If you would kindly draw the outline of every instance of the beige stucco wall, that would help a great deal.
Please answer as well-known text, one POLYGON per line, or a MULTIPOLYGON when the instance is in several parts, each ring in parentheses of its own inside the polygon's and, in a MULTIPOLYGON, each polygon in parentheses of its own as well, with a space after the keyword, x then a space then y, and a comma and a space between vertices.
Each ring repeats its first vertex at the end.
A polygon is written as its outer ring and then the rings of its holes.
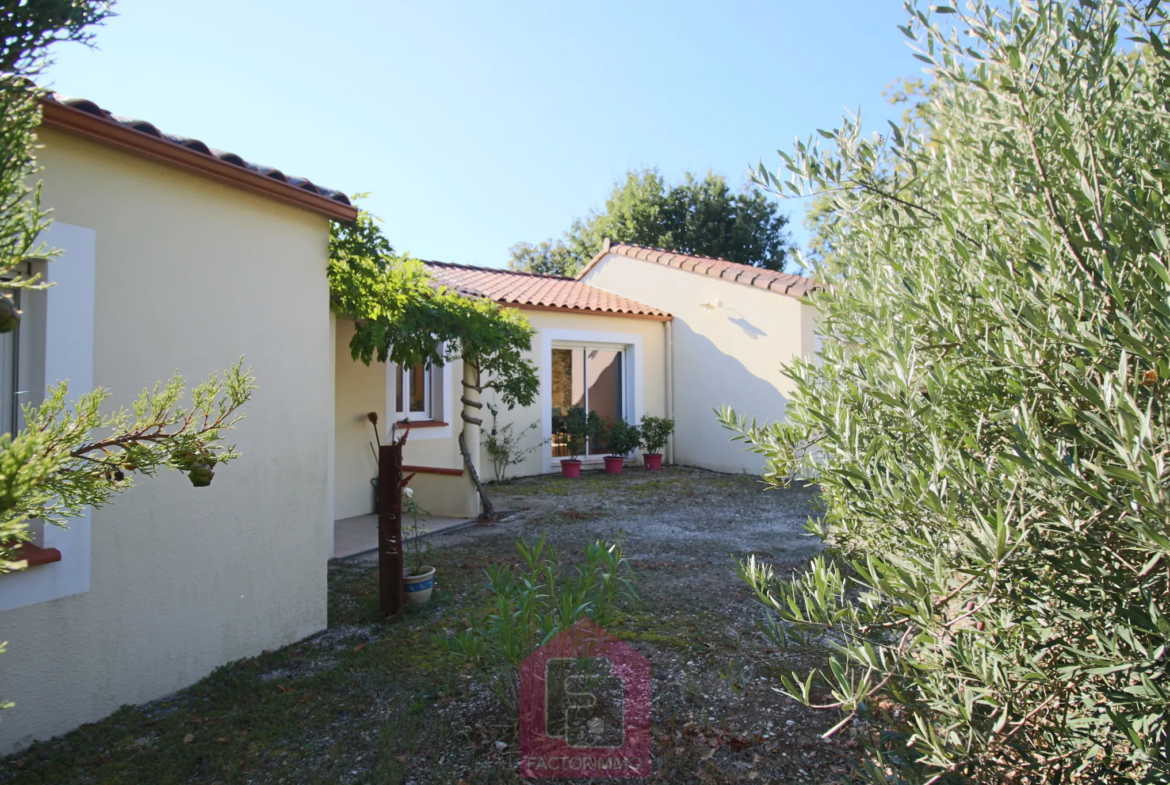
MULTIPOLYGON (((544 371, 543 354, 547 347, 549 335, 557 334, 557 341, 573 342, 575 336, 589 336, 590 342, 622 344, 628 339, 620 336, 636 336, 640 337, 641 398, 635 420, 647 414, 660 417, 666 415, 666 388, 665 331, 663 322, 649 319, 601 315, 588 313, 524 310, 525 315, 536 330, 530 357, 540 370, 544 371)), ((514 432, 518 432, 533 422, 540 422, 543 427, 527 433, 522 444, 526 446, 537 444, 549 435, 546 413, 548 390, 543 389, 531 406, 507 410, 489 390, 484 400, 496 403, 500 410, 499 427, 512 422, 514 432)), ((549 447, 529 452, 524 462, 508 469, 508 477, 521 477, 559 470, 559 463, 551 459, 549 447)), ((481 461, 485 477, 494 477, 490 458, 484 449, 481 461)), ((601 456, 592 456, 586 464, 601 465, 601 456)), ((485 411, 485 427, 490 428, 490 415, 485 411)), ((634 379, 626 379, 627 384, 633 384, 634 379)))
MULTIPOLYGON (((354 333, 353 321, 340 320, 335 336, 336 380, 336 471, 335 515, 339 519, 373 513, 373 493, 370 481, 379 471, 369 446, 375 435, 367 416, 370 411, 378 413, 382 442, 388 444, 393 435, 389 430, 392 424, 387 414, 387 365, 376 361, 367 366, 353 359, 349 345, 354 333)), ((458 415, 462 362, 454 361, 442 372, 446 383, 445 409, 438 417, 449 424, 441 429, 421 428, 411 431, 404 449, 404 464, 449 469, 463 469, 456 439, 461 422, 458 415)), ((474 517, 479 511, 475 490, 467 477, 419 473, 411 483, 421 507, 434 514, 457 517, 474 517)))
POLYGON ((42 133, 43 199, 57 220, 96 231, 95 383, 113 391, 107 410, 129 404, 142 388, 179 371, 194 382, 244 356, 260 383, 239 430, 229 435, 243 457, 218 469, 212 486, 197 490, 177 472, 146 479, 92 515, 92 578, 89 592, 0 613, 0 629, 9 651, 0 658, 1 697, 17 703, 0 721, 0 750, 5 751, 103 717, 121 705, 148 701, 195 682, 219 665, 297 640, 326 626, 326 558, 332 539, 333 352, 326 275, 328 224, 325 218, 53 130, 42 133))
POLYGON ((798 356, 809 358, 815 355, 814 309, 794 298, 624 256, 608 254, 583 278, 587 283, 664 310, 673 315, 673 391, 675 424, 675 462, 729 472, 759 472, 763 465, 762 457, 744 451, 741 444, 729 441, 730 434, 722 429, 711 410, 725 404, 760 420, 782 418, 792 382, 780 374, 780 365, 798 356), (723 306, 706 312, 699 304, 719 300, 723 306))
MULTIPOLYGON (((373 437, 365 413, 376 410, 382 423, 386 425, 387 389, 386 365, 375 362, 369 368, 352 360, 348 346, 354 330, 351 323, 338 323, 335 354, 337 360, 336 449, 337 515, 338 519, 373 512, 369 480, 377 472, 368 444, 373 437)), ((622 342, 617 336, 638 336, 641 344, 641 413, 665 416, 665 332, 661 321, 581 313, 523 310, 536 332, 529 357, 540 369, 546 336, 553 332, 587 334, 603 341, 622 342)), ((411 431, 404 452, 404 462, 409 465, 451 469, 464 468, 458 445, 462 363, 456 360, 445 371, 448 407, 441 418, 450 425, 446 428, 419 428, 411 431)), ((411 483, 421 507, 436 514, 469 517, 479 514, 478 501, 469 478, 419 473, 411 483)), ((511 422, 516 432, 534 422, 544 423, 542 394, 530 406, 508 411, 489 389, 482 400, 499 405, 499 428, 511 422)), ((543 448, 531 451, 522 464, 509 468, 508 477, 532 475, 555 469, 543 448)), ((486 450, 481 450, 480 473, 485 482, 495 476, 486 450)), ((545 428, 527 432, 523 445, 539 447, 545 428)), ((481 412, 487 429, 491 429, 491 416, 486 408, 481 412)))
POLYGON ((373 490, 369 480, 377 476, 377 466, 369 445, 375 438, 372 425, 367 418, 368 412, 377 412, 381 426, 386 423, 386 382, 385 365, 375 362, 368 366, 352 359, 349 344, 354 332, 352 320, 338 320, 335 336, 336 385, 335 390, 335 514, 338 520, 373 512, 373 490))

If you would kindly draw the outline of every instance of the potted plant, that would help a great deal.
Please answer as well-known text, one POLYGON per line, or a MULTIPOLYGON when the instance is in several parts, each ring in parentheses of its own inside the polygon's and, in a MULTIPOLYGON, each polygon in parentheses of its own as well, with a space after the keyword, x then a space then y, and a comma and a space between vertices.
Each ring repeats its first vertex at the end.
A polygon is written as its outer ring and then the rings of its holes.
POLYGON ((413 490, 407 486, 403 491, 403 512, 411 515, 413 522, 411 526, 403 528, 404 564, 403 576, 405 599, 408 604, 422 605, 429 601, 433 590, 436 568, 426 563, 433 546, 426 534, 426 530, 419 526, 418 517, 421 511, 417 503, 413 499, 413 490))
POLYGON ((649 416, 642 418, 640 431, 645 467, 649 470, 660 470, 662 461, 662 451, 674 429, 674 420, 649 416))
POLYGON ((606 428, 604 436, 608 453, 605 458, 605 471, 609 474, 620 474, 625 460, 629 453, 638 447, 641 441, 641 434, 638 427, 619 418, 606 428))
POLYGON ((564 416, 561 429, 569 457, 561 460, 562 476, 570 478, 579 478, 582 464, 581 458, 584 454, 588 439, 596 435, 600 429, 602 423, 596 412, 586 413, 582 407, 574 407, 564 416))

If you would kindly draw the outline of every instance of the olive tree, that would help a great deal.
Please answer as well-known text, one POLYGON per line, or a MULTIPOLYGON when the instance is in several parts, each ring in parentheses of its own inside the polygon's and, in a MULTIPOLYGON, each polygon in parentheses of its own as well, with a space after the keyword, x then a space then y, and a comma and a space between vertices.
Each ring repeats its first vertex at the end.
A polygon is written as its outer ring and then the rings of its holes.
POLYGON ((1170 782, 1170 295, 1170 63, 1163 38, 1167 15, 1158 2, 971 0, 963 9, 907 3, 909 35, 929 73, 905 122, 868 137, 855 119, 796 146, 776 172, 760 167, 756 179, 775 191, 818 198, 831 215, 821 257, 808 261, 822 287, 814 297, 824 346, 818 361, 796 361, 785 370, 796 386, 782 421, 763 425, 725 409, 722 421, 767 460, 769 482, 814 479, 822 489, 823 516, 808 525, 828 546, 805 570, 785 579, 754 558, 740 565, 742 576, 772 613, 771 635, 784 645, 829 645, 828 669, 785 677, 787 691, 803 702, 843 712, 838 730, 859 714, 879 724, 856 775, 874 782, 1170 782))

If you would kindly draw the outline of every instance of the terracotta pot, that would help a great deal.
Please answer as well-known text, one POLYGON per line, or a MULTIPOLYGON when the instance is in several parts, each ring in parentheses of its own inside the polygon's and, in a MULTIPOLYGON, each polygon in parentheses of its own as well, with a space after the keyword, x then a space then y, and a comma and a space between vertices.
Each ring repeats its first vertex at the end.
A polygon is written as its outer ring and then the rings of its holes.
POLYGON ((645 469, 656 471, 661 469, 662 460, 663 456, 660 454, 643 454, 645 469))
POLYGON ((624 458, 620 457, 612 457, 608 456, 604 458, 605 466, 605 472, 608 474, 621 474, 624 463, 624 458))
POLYGON ((421 575, 408 575, 405 567, 403 577, 405 600, 407 604, 424 604, 429 601, 434 587, 434 576, 436 571, 435 567, 424 567, 421 575))
POLYGON ((561 461, 562 475, 567 478, 579 478, 581 472, 582 462, 578 460, 572 460, 566 459, 561 461))

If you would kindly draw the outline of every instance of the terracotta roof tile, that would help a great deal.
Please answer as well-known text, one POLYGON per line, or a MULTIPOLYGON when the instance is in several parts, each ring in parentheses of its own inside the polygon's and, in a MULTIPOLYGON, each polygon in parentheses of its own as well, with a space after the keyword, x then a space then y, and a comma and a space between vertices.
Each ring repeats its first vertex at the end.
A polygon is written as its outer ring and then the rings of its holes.
POLYGON ((40 99, 46 103, 72 108, 175 145, 250 171, 339 203, 349 206, 351 202, 344 193, 318 185, 305 178, 287 176, 278 169, 247 161, 237 154, 212 149, 202 141, 160 131, 157 127, 147 121, 115 115, 90 100, 72 97, 58 93, 46 93, 40 99))
POLYGON ((660 310, 589 285, 575 279, 440 262, 426 261, 425 266, 437 283, 454 289, 465 295, 486 297, 502 304, 536 308, 600 313, 668 320, 670 315, 660 310))
POLYGON ((607 252, 618 255, 647 261, 748 286, 798 298, 806 296, 818 287, 811 278, 700 256, 689 255, 628 244, 611 244, 576 277, 583 278, 607 252))

